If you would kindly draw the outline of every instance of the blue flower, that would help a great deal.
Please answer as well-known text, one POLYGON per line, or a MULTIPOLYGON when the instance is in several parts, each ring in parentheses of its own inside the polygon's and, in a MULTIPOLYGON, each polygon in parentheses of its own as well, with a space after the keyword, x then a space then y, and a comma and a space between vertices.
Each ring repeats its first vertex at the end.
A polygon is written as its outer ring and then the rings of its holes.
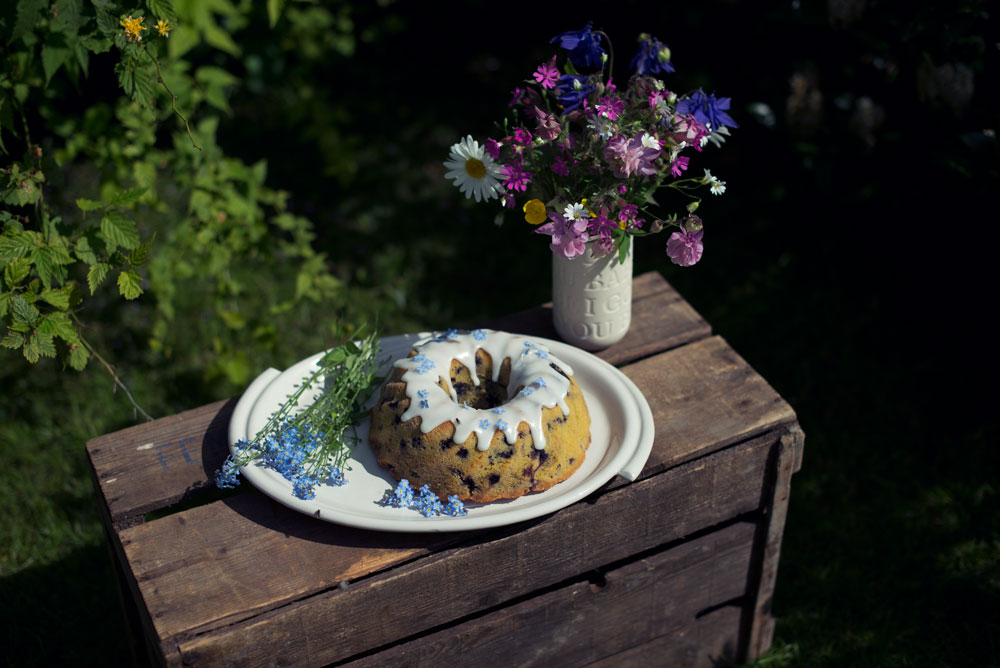
POLYGON ((430 392, 426 389, 420 389, 417 393, 419 397, 424 398, 428 397, 430 392))
POLYGON ((556 87, 556 95, 559 102, 563 107, 563 114, 573 111, 578 108, 583 102, 594 90, 594 84, 587 83, 588 78, 569 74, 565 74, 560 77, 556 87))
POLYGON ((523 389, 522 389, 520 393, 523 396, 528 396, 530 395, 534 392, 531 388, 527 387, 523 389))
POLYGON ((400 508, 409 507, 413 505, 413 499, 414 495, 412 487, 407 479, 401 479, 394 490, 386 490, 382 499, 378 502, 378 505, 400 508))
POLYGON ((488 419, 481 419, 479 422, 479 427, 482 429, 488 429, 490 425, 490 423, 488 419))
POLYGON ((547 385, 546 381, 541 377, 538 377, 534 382, 537 386, 541 388, 545 388, 547 385))
POLYGON ((550 43, 559 42, 559 46, 568 51, 568 56, 573 65, 579 69, 592 71, 602 68, 604 60, 605 52, 600 46, 599 36, 592 33, 591 28, 592 22, 588 22, 584 28, 580 30, 565 32, 553 38, 550 43))
POLYGON ((502 414, 506 411, 505 410, 503 406, 498 406, 492 410, 496 414, 502 414))
POLYGON ((457 495, 450 495, 447 500, 447 504, 442 511, 443 514, 456 517, 467 515, 467 511, 465 508, 463 503, 458 499, 457 495))
POLYGON ((296 477, 293 481, 293 494, 300 499, 309 500, 315 498, 314 486, 319 482, 315 477, 304 475, 296 477))
POLYGON ((537 357, 541 359, 544 359, 548 357, 548 353, 547 352, 542 350, 538 350, 537 353, 537 357))
POLYGON ((429 487, 425 483, 419 490, 419 495, 413 504, 420 513, 427 517, 434 516, 441 513, 443 509, 442 505, 437 495, 430 491, 429 487))
POLYGON ((445 334, 445 338, 449 339, 453 338, 457 338, 458 334, 458 330, 453 328, 449 328, 446 332, 445 334))
POLYGON ((477 329, 473 331, 473 336, 475 340, 480 341, 484 340, 487 335, 485 330, 481 329, 477 329))
POLYGON ((676 108, 677 114, 693 114, 698 121, 709 126, 712 130, 716 130, 723 126, 738 127, 737 123, 726 112, 730 107, 731 98, 722 98, 716 99, 715 94, 707 95, 700 88, 688 98, 679 101, 676 108))
POLYGON ((670 73, 676 71, 670 62, 670 51, 668 47, 657 39, 643 33, 640 37, 639 48, 632 60, 630 66, 641 76, 653 76, 670 73))
POLYGON ((496 425, 497 429, 502 431, 507 429, 508 424, 503 420, 501 419, 497 421, 496 425))
POLYGON ((221 467, 215 476, 215 482, 218 488, 223 489, 230 488, 234 488, 238 486, 240 482, 239 477, 239 468, 234 460, 232 454, 226 458, 221 467))
POLYGON ((425 399, 422 399, 419 404, 421 408, 429 408, 429 401, 425 399))

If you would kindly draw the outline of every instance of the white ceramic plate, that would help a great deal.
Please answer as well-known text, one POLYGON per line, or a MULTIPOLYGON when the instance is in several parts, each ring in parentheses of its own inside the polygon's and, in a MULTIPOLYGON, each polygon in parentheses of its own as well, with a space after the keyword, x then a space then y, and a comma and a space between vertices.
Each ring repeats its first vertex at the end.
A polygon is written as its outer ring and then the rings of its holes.
MULTIPOLYGON (((378 465, 368 442, 368 420, 357 425, 358 443, 348 461, 345 486, 317 485, 315 499, 303 500, 293 496, 291 483, 274 471, 252 463, 242 469, 243 476, 265 494, 290 508, 334 523, 376 530, 404 532, 437 532, 488 528, 519 522, 552 513, 589 495, 617 475, 635 480, 649 456, 655 434, 650 406, 631 380, 614 367, 595 356, 565 343, 539 337, 532 337, 572 367, 587 402, 592 421, 590 446, 583 465, 568 479, 543 492, 529 494, 513 500, 484 504, 466 503, 468 514, 461 517, 441 516, 426 518, 413 509, 385 507, 376 504, 397 481, 378 465)), ((281 372, 270 368, 253 381, 234 408, 229 429, 230 449, 239 440, 252 438, 308 374, 315 370, 323 353, 316 353, 281 372)), ((430 337, 430 332, 381 338, 380 358, 385 358, 382 373, 390 368, 391 362, 406 355, 414 343, 430 337)), ((377 391, 370 402, 377 401, 377 391)))

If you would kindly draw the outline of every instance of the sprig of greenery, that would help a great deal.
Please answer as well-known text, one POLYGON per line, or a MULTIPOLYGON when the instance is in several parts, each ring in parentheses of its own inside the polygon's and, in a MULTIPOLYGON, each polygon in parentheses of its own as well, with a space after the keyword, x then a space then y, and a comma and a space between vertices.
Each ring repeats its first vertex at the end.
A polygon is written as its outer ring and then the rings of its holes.
POLYGON ((271 415, 265 425, 250 441, 237 444, 237 452, 226 460, 216 477, 218 487, 235 487, 239 468, 256 461, 279 472, 295 485, 295 494, 301 498, 312 498, 312 487, 331 477, 336 484, 342 484, 344 467, 356 441, 355 426, 365 415, 365 404, 384 379, 376 373, 379 366, 379 340, 375 332, 362 337, 355 337, 331 349, 319 360, 317 369, 307 376, 276 412, 271 415), (312 403, 302 406, 304 398, 313 398, 312 403), (318 395, 311 393, 320 390, 318 395))

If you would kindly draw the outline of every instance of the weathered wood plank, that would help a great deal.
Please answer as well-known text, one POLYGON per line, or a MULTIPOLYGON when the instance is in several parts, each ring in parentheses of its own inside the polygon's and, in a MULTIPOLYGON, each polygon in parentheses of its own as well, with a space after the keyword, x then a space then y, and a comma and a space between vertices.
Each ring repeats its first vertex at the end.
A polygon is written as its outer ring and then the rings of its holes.
MULTIPOLYGON (((649 272, 633 279, 633 310, 631 327, 627 335, 620 342, 594 354, 612 364, 619 365, 691 342, 710 335, 711 327, 657 272, 649 272)), ((558 340, 559 336, 553 327, 551 302, 486 323, 488 327, 510 331, 532 334, 558 340)))
MULTIPOLYGON (((553 665, 580 666, 696 624, 699 612, 746 595, 755 524, 738 523, 605 573, 603 583, 579 582, 345 664, 353 668, 374 668, 379 666, 426 667, 462 664, 534 666, 553 665)), ((731 636, 739 632, 738 622, 730 630, 731 636)))
POLYGON ((720 337, 711 337, 635 363, 622 369, 644 395, 652 409, 656 432, 653 450, 642 475, 650 475, 776 427, 795 423, 796 416, 792 408, 720 337))
MULTIPOLYGON (((238 655, 250 663, 266 661, 264 653, 299 636, 307 638, 310 661, 333 662, 499 604, 579 574, 669 542, 761 507, 771 491, 761 488, 770 452, 778 436, 770 434, 567 508, 545 519, 467 537, 471 543, 421 558, 340 589, 335 586, 349 574, 363 572, 364 564, 349 573, 344 566, 354 562, 340 555, 351 548, 335 538, 321 542, 287 533, 288 517, 261 517, 265 506, 278 506, 265 499, 223 516, 220 502, 133 528, 122 534, 125 548, 160 637, 181 652, 171 660, 196 663, 229 660, 238 655), (288 579, 304 567, 312 570, 290 602, 288 579), (344 626, 334 621, 348 619, 378 619, 381 623, 344 626), (221 544, 225 534, 225 551, 212 551, 205 546, 221 544), (168 535, 171 551, 163 554, 168 535), (260 633, 260 643, 248 641, 260 633)), ((281 654, 294 663, 307 657, 288 654, 293 648, 282 648, 281 654)))
POLYGON ((640 645, 589 664, 585 668, 648 668, 661 666, 673 668, 705 668, 729 665, 738 660, 738 649, 742 643, 739 637, 739 630, 743 609, 738 606, 726 606, 696 619, 694 623, 640 645))
POLYGON ((207 486, 214 472, 228 454, 227 433, 229 418, 237 400, 229 399, 91 439, 85 446, 113 524, 117 526, 141 520, 142 514, 173 504, 197 494, 207 486))

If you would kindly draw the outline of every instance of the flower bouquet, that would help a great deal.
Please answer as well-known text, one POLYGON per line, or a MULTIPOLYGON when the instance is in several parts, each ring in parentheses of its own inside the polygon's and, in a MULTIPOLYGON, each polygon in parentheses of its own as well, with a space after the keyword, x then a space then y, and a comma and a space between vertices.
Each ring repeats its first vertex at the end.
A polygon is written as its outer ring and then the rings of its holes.
MULTIPOLYGON (((609 265, 631 263, 630 239, 672 229, 665 251, 674 264, 691 267, 703 254, 703 224, 695 213, 701 201, 697 191, 707 188, 714 196, 724 193, 727 185, 704 168, 702 175, 692 175, 691 158, 709 143, 720 146, 736 123, 729 115, 730 98, 719 98, 700 89, 680 95, 668 89, 661 77, 674 71, 669 48, 657 39, 642 33, 630 66, 631 76, 623 89, 612 80, 613 50, 608 36, 587 24, 583 29, 563 33, 551 39, 566 53, 561 66, 557 55, 539 65, 533 76, 512 92, 509 114, 499 128, 500 138, 488 138, 481 144, 469 136, 452 146, 445 173, 466 196, 481 201, 498 198, 506 209, 520 209, 537 233, 549 236, 554 259, 553 284, 556 326, 564 338, 580 345, 579 337, 567 334, 575 326, 579 333, 595 335, 602 325, 598 296, 560 299, 560 261, 585 256, 586 272, 570 281, 585 286, 628 283, 628 294, 603 299, 605 316, 618 315, 623 300, 630 306, 631 266, 626 280, 601 278, 591 268, 599 258, 609 258, 600 267, 614 271, 609 265), (663 187, 682 193, 688 200, 682 214, 661 215, 654 194, 663 187), (589 323, 560 322, 560 310, 571 303, 576 311, 596 317, 589 323)), ((620 339, 628 328, 628 314, 624 323, 607 321, 606 333, 587 347, 602 347, 620 339)))

